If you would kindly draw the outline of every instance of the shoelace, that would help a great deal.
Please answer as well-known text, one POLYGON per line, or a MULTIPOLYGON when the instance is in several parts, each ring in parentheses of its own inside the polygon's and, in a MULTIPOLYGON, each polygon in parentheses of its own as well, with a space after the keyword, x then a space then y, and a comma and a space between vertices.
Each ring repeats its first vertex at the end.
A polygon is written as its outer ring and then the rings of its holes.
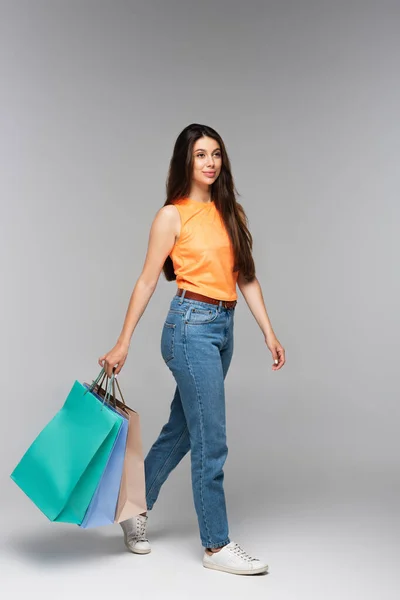
POLYGON ((136 532, 135 530, 131 532, 128 536, 130 540, 134 539, 138 541, 149 541, 145 536, 145 532, 146 528, 147 520, 136 519, 136 532))
POLYGON ((244 551, 238 543, 235 543, 235 545, 232 549, 232 553, 233 552, 238 556, 244 560, 249 561, 247 562, 255 561, 258 559, 254 558, 244 551))

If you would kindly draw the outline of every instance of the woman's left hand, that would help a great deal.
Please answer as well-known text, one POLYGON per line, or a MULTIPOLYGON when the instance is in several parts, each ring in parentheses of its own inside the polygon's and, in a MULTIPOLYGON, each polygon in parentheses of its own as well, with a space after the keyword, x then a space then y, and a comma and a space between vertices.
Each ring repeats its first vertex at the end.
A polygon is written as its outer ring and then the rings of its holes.
POLYGON ((272 366, 272 370, 279 370, 285 363, 285 351, 284 349, 275 336, 269 337, 265 336, 265 342, 271 352, 272 356, 274 360, 274 364, 272 366))

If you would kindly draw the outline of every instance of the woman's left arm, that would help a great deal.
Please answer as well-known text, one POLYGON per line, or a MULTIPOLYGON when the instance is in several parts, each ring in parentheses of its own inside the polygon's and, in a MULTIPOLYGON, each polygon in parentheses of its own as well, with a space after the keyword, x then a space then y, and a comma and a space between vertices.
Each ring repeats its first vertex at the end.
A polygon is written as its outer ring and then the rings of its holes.
POLYGON ((237 284, 248 306, 264 335, 265 342, 271 352, 274 362, 272 366, 272 370, 279 370, 285 363, 285 351, 276 336, 273 330, 265 305, 261 287, 256 276, 253 281, 249 282, 239 273, 237 284))

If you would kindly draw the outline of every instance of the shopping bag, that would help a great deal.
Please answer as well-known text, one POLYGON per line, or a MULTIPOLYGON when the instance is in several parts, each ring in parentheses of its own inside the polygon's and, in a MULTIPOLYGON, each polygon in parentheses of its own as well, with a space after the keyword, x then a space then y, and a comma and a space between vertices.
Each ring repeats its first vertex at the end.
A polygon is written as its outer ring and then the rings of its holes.
MULTIPOLYGON (((126 415, 121 414, 122 420, 122 424, 109 457, 107 464, 81 524, 81 528, 90 528, 114 523, 116 509, 119 492, 123 469, 128 430, 128 419, 126 415)), ((119 414, 116 408, 109 404, 108 408, 119 414)), ((104 402, 103 398, 99 395, 95 394, 99 401, 104 402)), ((90 388, 89 384, 83 383, 85 387, 90 388)))
MULTIPOLYGON (((147 511, 145 478, 144 459, 142 443, 140 417, 138 413, 126 404, 117 377, 115 379, 122 402, 115 397, 115 393, 110 395, 109 402, 119 411, 125 411, 129 420, 127 441, 121 482, 115 518, 115 522, 119 523, 129 518, 147 511)), ((104 375, 100 384, 95 384, 93 393, 98 393, 100 398, 104 398, 105 393, 101 385, 104 379, 104 375)))
MULTIPOLYGON (((62 407, 39 434, 25 453, 11 474, 11 478, 48 518, 53 521, 81 524, 107 462, 122 423, 122 417, 114 411, 108 410, 105 404, 108 399, 108 389, 103 404, 86 388, 76 379, 62 407)), ((93 384, 97 383, 104 371, 103 368, 93 384)))

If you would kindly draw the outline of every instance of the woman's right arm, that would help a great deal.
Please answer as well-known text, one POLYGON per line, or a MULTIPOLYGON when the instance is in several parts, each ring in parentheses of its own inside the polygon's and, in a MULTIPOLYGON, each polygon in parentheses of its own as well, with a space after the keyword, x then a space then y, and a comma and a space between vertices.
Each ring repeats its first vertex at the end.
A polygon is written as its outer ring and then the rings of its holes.
POLYGON ((145 310, 149 301, 155 290, 165 261, 174 246, 175 240, 179 234, 180 218, 177 208, 172 205, 165 205, 158 211, 153 221, 150 231, 147 252, 141 274, 138 278, 131 295, 123 327, 116 344, 110 351, 99 358, 97 363, 104 368, 106 373, 110 378, 115 367, 114 373, 119 374, 126 360, 130 345, 131 338, 136 326, 145 310))

